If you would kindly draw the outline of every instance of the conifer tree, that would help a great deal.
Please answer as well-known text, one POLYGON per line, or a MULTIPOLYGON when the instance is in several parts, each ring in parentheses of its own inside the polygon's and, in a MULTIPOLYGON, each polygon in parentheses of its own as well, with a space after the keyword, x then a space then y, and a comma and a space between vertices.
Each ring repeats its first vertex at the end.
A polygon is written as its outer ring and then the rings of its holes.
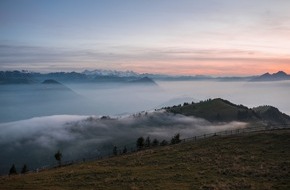
POLYGON ((159 141, 156 139, 154 139, 152 143, 152 146, 158 146, 159 145, 159 141))
POLYGON ((28 172, 28 169, 26 164, 24 164, 22 170, 21 169, 21 174, 24 174, 28 172))
POLYGON ((62 153, 58 150, 58 152, 54 155, 56 160, 59 162, 59 166, 61 166, 62 153))
POLYGON ((148 136, 145 141, 145 147, 148 148, 151 146, 151 141, 149 136, 148 136))
POLYGON ((10 169, 9 171, 9 175, 16 175, 17 173, 16 169, 15 164, 13 164, 10 169))
POLYGON ((172 137, 171 142, 171 144, 177 144, 181 142, 180 138, 180 134, 179 133, 173 136, 175 137, 172 137))
POLYGON ((143 137, 139 137, 137 140, 136 144, 137 148, 137 150, 140 150, 144 148, 144 138, 143 137))
POLYGON ((113 155, 116 156, 117 156, 118 152, 117 148, 118 147, 114 146, 113 151, 113 155))
POLYGON ((166 140, 162 140, 160 144, 161 146, 165 146, 169 144, 168 143, 166 140))
POLYGON ((127 147, 125 146, 124 145, 123 154, 126 154, 127 152, 127 147))

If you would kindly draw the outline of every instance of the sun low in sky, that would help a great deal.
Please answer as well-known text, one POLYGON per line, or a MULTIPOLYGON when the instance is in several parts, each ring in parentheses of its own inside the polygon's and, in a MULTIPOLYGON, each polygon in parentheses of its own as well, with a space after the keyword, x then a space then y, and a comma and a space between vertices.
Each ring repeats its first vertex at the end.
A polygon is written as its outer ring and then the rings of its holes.
POLYGON ((141 73, 159 73, 177 75, 195 75, 199 74, 219 76, 248 75, 259 74, 281 70, 290 73, 290 0, 244 0, 240 1, 226 0, 72 0, 0 0, 0 70, 10 70, 21 69, 44 72, 53 71, 82 71, 86 69, 102 69, 131 70, 141 73))

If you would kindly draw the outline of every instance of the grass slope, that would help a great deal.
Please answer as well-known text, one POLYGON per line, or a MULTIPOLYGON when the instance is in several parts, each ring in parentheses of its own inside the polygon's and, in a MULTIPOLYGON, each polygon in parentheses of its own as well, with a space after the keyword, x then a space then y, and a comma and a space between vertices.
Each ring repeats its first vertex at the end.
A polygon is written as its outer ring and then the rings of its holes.
POLYGON ((55 190, 62 189, 165 189, 263 189, 290 189, 290 130, 278 130, 269 132, 246 134, 237 136, 221 137, 214 137, 195 142, 193 141, 166 147, 161 147, 142 151, 128 155, 119 156, 107 159, 79 164, 21 176, 0 177, 0 189, 51 189, 55 190))
POLYGON ((290 117, 287 115, 281 112, 276 108, 271 106, 260 106, 252 109, 263 118, 262 119, 270 121, 273 123, 289 124, 290 120, 290 117))
POLYGON ((215 98, 217 99, 211 99, 197 103, 189 104, 185 104, 182 106, 175 106, 167 108, 165 109, 168 111, 173 113, 182 114, 188 116, 193 116, 203 118, 209 121, 218 121, 216 122, 223 121, 257 121, 260 119, 259 116, 253 110, 241 105, 237 105, 230 102, 226 100, 224 100, 220 98, 215 98))
POLYGON ((234 104, 226 100, 219 98, 215 99, 211 99, 203 101, 196 103, 187 104, 165 108, 168 112, 190 116, 200 117, 212 122, 221 122, 240 121, 254 123, 258 122, 263 123, 270 125, 275 124, 281 125, 282 124, 290 124, 290 117, 285 114, 280 112, 277 108, 270 106, 261 106, 251 109, 246 107, 246 106, 234 104))

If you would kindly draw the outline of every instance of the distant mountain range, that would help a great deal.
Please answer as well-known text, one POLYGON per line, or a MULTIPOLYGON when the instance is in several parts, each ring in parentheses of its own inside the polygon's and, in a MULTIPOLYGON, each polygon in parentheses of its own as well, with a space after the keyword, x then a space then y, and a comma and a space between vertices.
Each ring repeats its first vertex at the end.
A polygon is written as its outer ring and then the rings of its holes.
POLYGON ((227 77, 214 77, 205 75, 185 76, 180 76, 176 75, 176 76, 160 74, 153 74, 147 73, 139 74, 135 72, 131 71, 126 71, 106 70, 97 69, 92 71, 85 70, 85 71, 81 73, 87 76, 99 78, 106 77, 110 78, 114 77, 116 78, 120 77, 125 78, 143 78, 145 77, 150 78, 154 80, 160 80, 177 81, 198 80, 208 80, 229 81, 273 81, 286 80, 290 80, 290 75, 289 75, 283 71, 281 71, 272 74, 266 73, 259 76, 251 76, 241 77, 237 76, 227 77))
POLYGON ((91 71, 93 72, 85 71, 83 73, 71 72, 60 72, 50 73, 44 74, 31 72, 21 71, 0 71, 0 84, 38 84, 43 82, 48 83, 52 81, 59 83, 101 83, 106 82, 126 84, 136 84, 157 85, 153 79, 147 76, 143 75, 139 75, 132 72, 123 72, 113 71, 107 72, 106 70, 103 74, 100 70, 96 71, 91 71))
POLYGON ((128 77, 139 77, 139 74, 132 71, 123 71, 109 70, 105 70, 98 69, 94 70, 91 71, 87 70, 86 70, 81 73, 89 76, 93 75, 91 76, 111 76, 128 77))
POLYGON ((289 75, 286 73, 282 71, 279 71, 279 72, 271 74, 270 73, 266 73, 260 76, 253 78, 252 81, 277 81, 286 80, 290 80, 290 75, 289 75))
POLYGON ((266 73, 260 76, 236 77, 213 77, 204 75, 188 76, 176 76, 156 74, 151 74, 147 73, 143 74, 139 74, 132 71, 126 71, 104 70, 96 70, 90 71, 86 70, 80 73, 76 72, 58 72, 48 73, 44 74, 40 73, 24 71, 0 71, 0 84, 28 84, 39 83, 45 80, 52 79, 61 82, 70 83, 81 82, 90 83, 107 82, 135 84, 139 82, 143 84, 152 84, 157 85, 153 80, 174 81, 188 81, 195 80, 193 81, 204 80, 227 81, 247 81, 251 82, 262 81, 269 81, 290 80, 290 75, 289 75, 282 71, 272 74, 266 73))
POLYGON ((261 106, 253 108, 252 109, 242 105, 237 105, 230 102, 220 98, 215 99, 211 99, 203 101, 197 103, 191 102, 193 103, 185 103, 181 105, 170 107, 165 107, 164 109, 171 113, 180 114, 187 116, 193 116, 205 119, 212 122, 226 122, 237 121, 266 124, 268 125, 275 124, 290 124, 290 116, 287 115, 281 112, 276 108, 271 106, 261 106))

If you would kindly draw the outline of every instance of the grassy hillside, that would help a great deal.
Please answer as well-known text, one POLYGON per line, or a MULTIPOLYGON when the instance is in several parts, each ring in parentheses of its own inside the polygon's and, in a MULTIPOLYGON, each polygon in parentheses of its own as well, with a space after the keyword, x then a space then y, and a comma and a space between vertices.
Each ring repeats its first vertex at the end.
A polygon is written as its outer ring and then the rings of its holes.
POLYGON ((270 106, 260 106, 252 109, 265 120, 268 120, 272 122, 273 123, 289 124, 290 120, 290 118, 289 116, 285 114, 280 112, 277 108, 270 106))
POLYGON ((276 108, 269 106, 262 106, 252 109, 246 107, 246 106, 234 104, 226 100, 219 98, 211 99, 203 101, 196 103, 187 104, 164 108, 169 112, 190 116, 200 117, 212 122, 226 122, 233 121, 256 122, 266 122, 269 124, 286 124, 290 123, 290 117, 287 115, 282 113, 276 108))
POLYGON ((193 141, 180 144, 142 151, 128 155, 114 157, 98 161, 84 163, 22 176, 0 177, 0 189, 111 189, 226 189, 290 189, 290 130, 275 130, 277 131, 244 134, 239 136, 219 137, 213 137, 195 142, 193 141))

